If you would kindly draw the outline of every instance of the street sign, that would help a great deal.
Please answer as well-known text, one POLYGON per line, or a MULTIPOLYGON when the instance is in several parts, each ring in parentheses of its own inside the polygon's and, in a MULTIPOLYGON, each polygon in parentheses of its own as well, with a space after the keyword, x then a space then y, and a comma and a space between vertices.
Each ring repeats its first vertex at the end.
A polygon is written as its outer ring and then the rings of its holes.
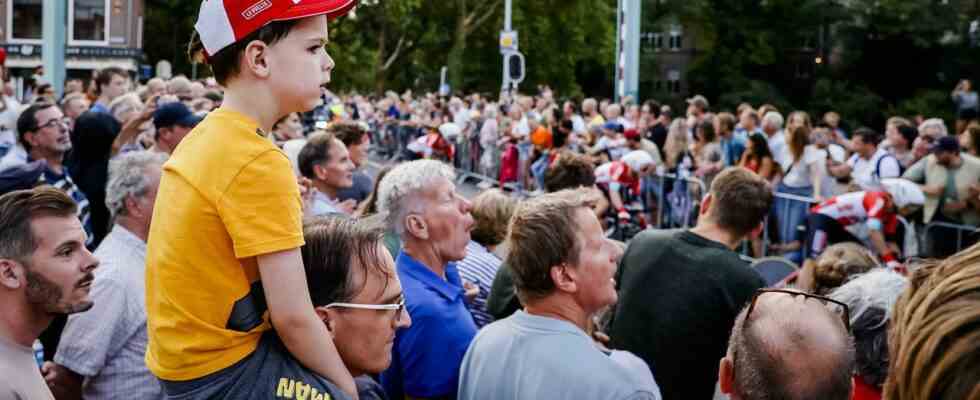
POLYGON ((515 31, 502 31, 500 34, 500 49, 502 53, 518 51, 519 46, 518 33, 515 31))
POLYGON ((165 60, 160 60, 155 67, 155 76, 164 79, 170 79, 172 76, 172 67, 169 61, 165 60))

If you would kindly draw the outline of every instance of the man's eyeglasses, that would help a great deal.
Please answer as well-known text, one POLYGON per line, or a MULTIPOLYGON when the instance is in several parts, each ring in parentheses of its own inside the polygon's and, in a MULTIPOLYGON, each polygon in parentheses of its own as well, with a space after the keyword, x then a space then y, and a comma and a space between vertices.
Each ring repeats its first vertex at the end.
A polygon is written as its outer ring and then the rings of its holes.
POLYGON ((344 303, 339 302, 326 305, 325 308, 341 308, 356 309, 379 310, 395 310, 394 317, 396 321, 401 319, 402 314, 405 308, 405 301, 403 297, 398 303, 392 304, 366 304, 344 303))
POLYGON ((60 125, 66 128, 70 126, 71 122, 70 118, 65 117, 60 119, 53 119, 43 124, 39 124, 35 129, 36 130, 53 127, 60 125))
POLYGON ((841 318, 847 331, 850 332, 851 328, 850 325, 849 308, 846 304, 828 297, 797 291, 782 289, 759 289, 753 297, 745 318, 748 321, 755 307, 758 300, 763 294, 770 293, 780 293, 795 296, 802 296, 819 301, 825 306, 841 318))

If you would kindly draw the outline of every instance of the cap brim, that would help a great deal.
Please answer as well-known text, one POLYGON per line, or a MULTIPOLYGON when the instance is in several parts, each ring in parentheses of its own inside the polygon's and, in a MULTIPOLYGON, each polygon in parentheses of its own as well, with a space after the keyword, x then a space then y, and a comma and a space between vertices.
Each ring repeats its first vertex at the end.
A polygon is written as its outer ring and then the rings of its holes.
POLYGON ((182 119, 177 121, 176 124, 177 125, 190 128, 194 127, 203 120, 203 117, 198 116, 192 114, 182 119))
POLYGON ((292 6, 281 16, 274 20, 288 20, 297 19, 320 15, 326 15, 331 20, 345 15, 358 5, 358 0, 305 0, 300 3, 292 6))

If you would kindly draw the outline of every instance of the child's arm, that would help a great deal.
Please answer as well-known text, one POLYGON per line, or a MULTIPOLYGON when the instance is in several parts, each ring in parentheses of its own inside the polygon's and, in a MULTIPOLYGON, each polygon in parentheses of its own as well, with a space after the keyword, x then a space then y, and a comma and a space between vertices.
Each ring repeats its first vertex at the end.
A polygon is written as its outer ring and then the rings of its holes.
POLYGON ((344 365, 324 323, 316 315, 308 290, 302 258, 298 248, 257 256, 257 262, 270 314, 271 322, 280 338, 288 350, 301 364, 335 384, 356 400, 357 392, 353 378, 344 365))

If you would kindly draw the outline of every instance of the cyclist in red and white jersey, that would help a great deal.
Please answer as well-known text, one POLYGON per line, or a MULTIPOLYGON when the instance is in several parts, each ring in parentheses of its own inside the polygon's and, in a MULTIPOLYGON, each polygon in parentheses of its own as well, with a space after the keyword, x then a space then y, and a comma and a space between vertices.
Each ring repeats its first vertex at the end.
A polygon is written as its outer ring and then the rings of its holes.
POLYGON ((637 195, 641 193, 640 183, 642 177, 653 172, 655 167, 653 158, 646 152, 642 150, 635 150, 623 156, 621 160, 604 163, 595 169, 596 183, 608 197, 611 204, 617 212, 618 217, 623 220, 628 220, 631 216, 626 210, 620 191, 624 188, 628 188, 632 194, 637 195))
POLYGON ((868 232, 873 251, 892 268, 898 265, 898 257, 886 243, 886 235, 895 235, 898 225, 898 215, 909 215, 924 204, 924 195, 919 187, 910 181, 899 179, 887 179, 882 181, 884 191, 866 191, 843 194, 827 200, 811 209, 811 214, 808 218, 808 234, 809 258, 816 259, 828 245, 845 242, 853 242, 862 243, 847 229, 858 224, 864 224, 868 232))

